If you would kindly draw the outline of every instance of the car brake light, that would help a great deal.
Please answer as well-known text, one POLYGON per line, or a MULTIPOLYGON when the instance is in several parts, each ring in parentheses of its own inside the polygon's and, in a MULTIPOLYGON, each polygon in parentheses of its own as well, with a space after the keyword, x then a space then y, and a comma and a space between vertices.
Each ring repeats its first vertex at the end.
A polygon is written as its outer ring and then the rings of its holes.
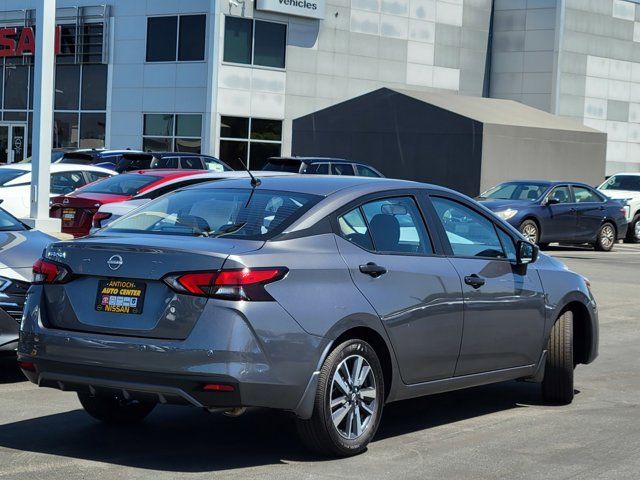
POLYGON ((235 391, 235 387, 233 386, 234 385, 213 383, 214 384, 206 384, 203 386, 203 390, 205 391, 222 392, 231 392, 235 391))
POLYGON ((69 271, 62 266, 44 259, 39 259, 34 263, 32 271, 33 271, 33 284, 45 284, 62 283, 69 278, 69 271))
POLYGON ((266 284, 280 280, 286 276, 288 269, 284 267, 252 268, 222 270, 214 272, 199 272, 170 275, 164 278, 164 282, 174 290, 180 293, 230 300, 263 301, 274 300, 264 288, 266 284))
POLYGON ((21 369, 28 371, 34 372, 36 371, 34 363, 29 361, 18 361, 18 364, 21 369))
POLYGON ((97 211, 93 216, 92 220, 92 224, 94 228, 102 228, 101 222, 104 220, 109 219, 112 215, 112 213, 105 212, 101 212, 97 211))

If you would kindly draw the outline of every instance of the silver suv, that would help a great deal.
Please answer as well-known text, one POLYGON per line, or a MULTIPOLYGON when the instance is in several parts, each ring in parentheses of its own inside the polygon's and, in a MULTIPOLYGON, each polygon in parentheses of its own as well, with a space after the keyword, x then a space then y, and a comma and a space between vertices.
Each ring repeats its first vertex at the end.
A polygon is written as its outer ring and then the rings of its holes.
POLYGON ((343 456, 361 453, 375 434, 386 402, 513 379, 541 382, 543 398, 552 403, 570 403, 573 398, 574 365, 593 362, 598 352, 597 308, 586 280, 539 251, 513 228, 469 198, 446 189, 408 181, 319 176, 292 176, 222 181, 185 188, 152 201, 88 238, 52 244, 34 267, 34 284, 29 292, 19 344, 19 364, 29 379, 40 386, 76 391, 87 413, 104 422, 123 423, 142 420, 157 404, 174 403, 241 414, 246 406, 290 410, 297 416, 300 434, 307 445, 325 454, 343 456))

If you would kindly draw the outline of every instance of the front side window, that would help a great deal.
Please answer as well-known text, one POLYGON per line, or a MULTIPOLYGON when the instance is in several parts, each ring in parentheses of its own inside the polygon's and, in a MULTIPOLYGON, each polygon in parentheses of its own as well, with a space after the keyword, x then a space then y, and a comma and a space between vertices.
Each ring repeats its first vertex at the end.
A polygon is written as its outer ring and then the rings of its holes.
POLYGON ((171 16, 149 17, 147 21, 147 35, 146 62, 204 61, 205 52, 206 15, 183 15, 181 16, 171 16))
POLYGON ((203 188, 178 191, 150 202, 134 213, 112 223, 107 229, 107 233, 121 232, 214 237, 220 235, 229 238, 256 240, 267 240, 282 231, 323 197, 295 192, 285 192, 259 189, 231 189, 203 188))
POLYGON ((552 191, 548 198, 554 200, 555 202, 560 204, 573 203, 571 192, 568 186, 559 186, 552 190, 552 191))
POLYGON ((458 202, 442 197, 432 197, 432 203, 443 226, 454 255, 464 257, 507 258, 493 222, 470 208, 458 202))
POLYGON ((597 194, 593 191, 585 187, 578 186, 574 186, 573 189, 576 203, 603 202, 602 198, 597 194))
POLYGON ((143 150, 153 152, 181 152, 200 153, 202 144, 202 115, 198 114, 157 114, 144 114, 143 139, 143 150))
POLYGON ((286 39, 287 33, 286 24, 228 16, 225 19, 224 47, 223 60, 226 62, 269 67, 285 69, 286 39))
POLYGON ((375 250, 382 253, 404 253, 425 254, 434 253, 417 205, 411 197, 400 197, 373 201, 350 211, 338 218, 339 233, 345 239, 367 250, 375 250))
POLYGON ((235 170, 243 170, 245 165, 252 170, 260 170, 268 164, 268 158, 280 156, 282 139, 282 120, 222 116, 220 132, 220 159, 235 170))
POLYGON ((356 169, 356 175, 359 176, 377 178, 381 177, 374 170, 366 166, 357 164, 355 165, 354 165, 356 169))

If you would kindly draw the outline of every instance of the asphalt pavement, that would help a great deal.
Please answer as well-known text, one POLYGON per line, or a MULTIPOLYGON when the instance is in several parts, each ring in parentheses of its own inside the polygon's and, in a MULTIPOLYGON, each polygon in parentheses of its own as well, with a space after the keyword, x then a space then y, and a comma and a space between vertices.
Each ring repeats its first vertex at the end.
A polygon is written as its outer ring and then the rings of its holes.
POLYGON ((143 424, 127 427, 108 427, 95 422, 82 411, 74 394, 38 388, 24 380, 11 361, 0 364, 0 479, 213 479, 220 478, 247 479, 414 479, 640 479, 640 265, 640 245, 617 245, 614 252, 602 253, 584 249, 556 247, 549 252, 589 278, 600 307, 601 336, 600 356, 593 365, 577 367, 575 402, 569 406, 555 407, 542 404, 538 385, 520 382, 510 382, 387 405, 378 435, 366 453, 351 459, 327 460, 310 455, 297 439, 293 422, 289 415, 267 411, 252 411, 236 419, 206 413, 192 408, 166 406, 157 408, 143 424))

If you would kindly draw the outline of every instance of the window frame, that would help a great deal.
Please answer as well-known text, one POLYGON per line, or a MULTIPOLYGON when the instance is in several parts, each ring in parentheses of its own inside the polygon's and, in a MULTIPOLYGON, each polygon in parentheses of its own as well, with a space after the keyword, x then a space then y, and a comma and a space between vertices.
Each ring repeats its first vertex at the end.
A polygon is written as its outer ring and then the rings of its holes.
POLYGON ((236 15, 223 14, 222 34, 221 57, 220 61, 222 65, 250 68, 256 68, 282 72, 287 70, 287 47, 289 44, 289 23, 284 21, 268 19, 240 17, 236 15), (284 61, 284 67, 274 67, 262 65, 258 65, 254 63, 255 51, 255 25, 256 21, 271 23, 280 24, 285 26, 284 61), (251 63, 247 64, 227 61, 224 60, 226 30, 226 18, 228 17, 242 18, 252 22, 251 43, 251 63))
MULTIPOLYGON (((218 152, 220 152, 220 145, 222 141, 231 142, 244 143, 247 145, 246 154, 246 166, 250 169, 254 169, 250 163, 251 155, 251 143, 262 143, 276 145, 280 145, 280 155, 282 154, 284 119, 257 117, 248 117, 233 115, 219 114, 218 143, 218 152), (280 140, 251 139, 252 129, 252 123, 254 119, 261 120, 278 121, 281 125, 281 136, 280 140), (246 119, 248 120, 248 128, 246 137, 230 137, 222 136, 222 131, 223 117, 228 117, 246 119)), ((221 157, 219 160, 224 163, 227 164, 221 157)))
POLYGON ((172 148, 170 152, 181 153, 188 153, 194 156, 198 156, 202 155, 204 120, 204 113, 182 112, 142 112, 142 141, 143 147, 145 138, 154 139, 170 139, 172 148), (173 117, 171 135, 164 136, 156 135, 146 135, 144 130, 145 124, 145 119, 146 115, 165 115, 173 117), (201 122, 200 137, 177 135, 177 120, 179 115, 195 115, 200 116, 201 122), (200 140, 200 152, 178 152, 176 148, 176 141, 179 139, 194 140, 200 140))
POLYGON ((376 255, 407 256, 416 257, 439 257, 443 256, 441 241, 429 226, 428 219, 421 200, 421 196, 419 191, 411 189, 409 190, 392 190, 364 195, 346 204, 335 211, 330 216, 330 223, 334 234, 350 244, 366 252, 376 255), (376 250, 375 243, 372 236, 369 231, 369 223, 363 210, 362 206, 366 204, 391 198, 400 198, 402 197, 410 198, 414 201, 421 220, 429 243, 431 248, 431 253, 380 251, 376 250), (367 234, 370 239, 375 250, 369 250, 346 239, 341 233, 338 219, 347 213, 358 208, 367 226, 367 234))
POLYGON ((443 249, 443 256, 450 258, 470 259, 488 261, 493 261, 508 262, 513 265, 517 265, 517 261, 509 259, 503 242, 498 232, 501 231, 511 238, 517 250, 517 242, 522 239, 514 233, 514 229, 509 224, 503 225, 497 221, 490 213, 483 211, 461 197, 442 191, 427 189, 425 190, 424 205, 430 219, 433 224, 443 249), (492 223, 495 232, 504 254, 505 258, 493 257, 469 256, 456 255, 448 239, 446 231, 432 202, 432 197, 440 197, 460 204, 476 213, 492 223))
POLYGON ((205 12, 191 12, 176 14, 177 13, 150 15, 146 15, 144 44, 145 46, 145 58, 143 64, 146 65, 169 64, 175 64, 204 63, 208 62, 208 56, 207 39, 210 28, 209 15, 205 12), (176 27, 176 37, 175 60, 161 61, 151 61, 147 60, 148 31, 149 27, 148 20, 151 18, 158 18, 160 17, 176 17, 177 24, 176 27), (180 17, 184 16, 205 16, 204 46, 203 59, 201 60, 179 60, 180 34, 180 17))

